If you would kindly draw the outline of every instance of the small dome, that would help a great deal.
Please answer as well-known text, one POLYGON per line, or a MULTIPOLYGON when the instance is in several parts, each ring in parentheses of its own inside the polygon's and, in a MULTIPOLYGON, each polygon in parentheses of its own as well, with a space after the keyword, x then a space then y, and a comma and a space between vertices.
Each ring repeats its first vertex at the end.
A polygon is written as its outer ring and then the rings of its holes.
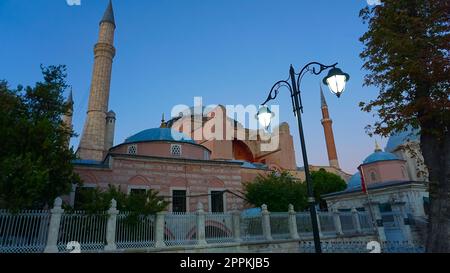
POLYGON ((387 144, 385 148, 385 151, 389 152, 393 152, 398 146, 406 143, 412 141, 419 141, 419 137, 420 137, 418 129, 414 129, 410 126, 407 130, 396 134, 391 135, 391 136, 388 140, 387 144))
POLYGON ((115 112, 111 110, 112 111, 107 112, 106 116, 108 117, 112 117, 115 118, 116 116, 115 112))
POLYGON ((375 151, 375 152, 368 156, 363 162, 365 164, 381 161, 392 160, 398 160, 398 157, 395 155, 391 153, 380 151, 375 151))
POLYGON ((355 189, 360 188, 361 188, 361 176, 360 172, 357 172, 351 177, 347 185, 347 190, 355 189))
POLYGON ((183 133, 167 128, 153 128, 151 129, 147 129, 127 138, 124 143, 142 142, 151 141, 164 141, 181 142, 195 144, 197 143, 183 133))

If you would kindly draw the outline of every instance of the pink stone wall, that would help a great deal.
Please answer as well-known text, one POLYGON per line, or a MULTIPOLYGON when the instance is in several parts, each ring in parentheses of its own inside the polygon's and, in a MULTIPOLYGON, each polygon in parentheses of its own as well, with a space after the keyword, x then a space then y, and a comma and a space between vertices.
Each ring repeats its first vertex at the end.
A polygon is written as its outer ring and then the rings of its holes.
MULTIPOLYGON (((236 193, 242 192, 241 169, 239 165, 234 164, 216 163, 218 164, 202 162, 201 163, 191 162, 184 162, 179 160, 149 159, 133 159, 117 156, 112 159, 112 168, 105 169, 76 165, 75 170, 81 177, 84 183, 97 185, 102 188, 107 188, 109 184, 121 187, 121 191, 128 192, 129 187, 146 187, 152 189, 158 190, 161 196, 171 196, 171 189, 183 189, 187 190, 187 195, 205 195, 200 197, 187 197, 187 211, 195 211, 196 205, 199 201, 203 202, 206 211, 210 208, 208 195, 210 190, 222 190, 227 189, 236 193)), ((235 205, 237 209, 242 209, 244 204, 242 199, 228 193, 225 193, 225 211, 231 211, 235 205)), ((167 210, 172 210, 170 205, 167 210)))
POLYGON ((381 161, 368 164, 362 166, 365 176, 365 180, 367 184, 381 183, 385 182, 396 181, 409 181, 410 179, 408 174, 406 170, 406 166, 405 161, 401 160, 390 160, 388 161, 381 161), (372 179, 371 173, 375 173, 375 180, 372 179), (402 168, 405 170, 402 172, 402 168))
MULTIPOLYGON (((162 141, 160 142, 148 142, 136 143, 137 147, 137 155, 151 156, 162 157, 168 157, 183 158, 203 160, 205 159, 205 152, 210 153, 206 148, 200 146, 187 143, 173 143, 162 141), (182 156, 173 156, 171 153, 171 144, 178 144, 182 146, 182 156)), ((133 144, 124 144, 116 147, 111 150, 111 153, 127 154, 128 146, 133 144)))

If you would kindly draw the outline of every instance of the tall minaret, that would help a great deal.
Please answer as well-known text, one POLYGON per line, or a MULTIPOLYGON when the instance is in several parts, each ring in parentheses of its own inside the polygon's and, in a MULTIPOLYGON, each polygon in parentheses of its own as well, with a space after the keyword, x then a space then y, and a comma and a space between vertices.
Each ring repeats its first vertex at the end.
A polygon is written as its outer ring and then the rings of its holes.
POLYGON ((82 159, 87 159, 100 161, 104 159, 108 145, 105 144, 106 136, 106 129, 108 106, 113 58, 115 57, 114 38, 114 32, 116 27, 115 22, 113 8, 111 0, 100 23, 100 28, 98 42, 95 46, 94 50, 95 58, 92 78, 87 116, 77 154, 82 159))
POLYGON ((329 165, 338 169, 340 169, 337 155, 332 126, 332 121, 329 116, 328 107, 323 92, 322 87, 320 84, 321 102, 321 106, 323 119, 321 121, 324 128, 324 131, 327 149, 329 162, 329 165))

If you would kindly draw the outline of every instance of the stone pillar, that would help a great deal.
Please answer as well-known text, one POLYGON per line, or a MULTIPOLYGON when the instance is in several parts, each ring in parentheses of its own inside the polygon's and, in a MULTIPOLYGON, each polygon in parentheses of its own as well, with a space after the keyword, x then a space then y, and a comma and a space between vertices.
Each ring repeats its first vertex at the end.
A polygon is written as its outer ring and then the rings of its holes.
POLYGON ((197 213, 196 211, 197 217, 197 237, 198 245, 206 245, 207 243, 205 239, 205 214, 203 204, 200 202, 198 202, 197 207, 197 213))
POLYGON ((261 212, 262 220, 262 229, 264 238, 268 241, 271 241, 272 239, 271 233, 270 218, 270 213, 268 210, 267 205, 264 204, 261 206, 262 210, 262 214, 261 212))
POLYGON ((333 215, 333 219, 335 227, 336 233, 338 236, 342 236, 344 234, 342 230, 342 226, 340 217, 339 213, 340 212, 335 209, 332 210, 333 215))
POLYGON ((115 199, 112 199, 110 208, 108 211, 108 216, 107 229, 106 238, 107 244, 105 247, 105 251, 113 251, 117 249, 115 241, 116 232, 117 216, 119 212, 117 209, 117 203, 115 199))
POLYGON ((292 204, 289 204, 288 211, 288 222, 290 234, 290 238, 295 240, 299 240, 300 239, 297 228, 296 217, 296 213, 292 204))
POLYGON ((51 216, 50 221, 48 232, 47 242, 46 246, 44 250, 44 253, 58 253, 57 240, 58 242, 59 231, 61 219, 61 217, 64 211, 61 207, 62 205, 62 199, 59 197, 57 197, 54 202, 54 206, 52 210, 49 212, 51 212, 51 216))
POLYGON ((407 241, 412 242, 413 240, 411 229, 409 221, 408 216, 405 209, 405 202, 396 202, 391 205, 392 208, 394 212, 398 212, 399 215, 395 215, 396 219, 397 223, 398 222, 404 236, 406 242, 407 241))
POLYGON ((365 202, 364 206, 367 211, 368 211, 370 216, 373 216, 373 219, 375 227, 374 229, 378 236, 378 239, 382 242, 386 241, 386 237, 384 229, 383 222, 378 202, 373 202, 373 200, 370 204, 365 202))
POLYGON ((358 211, 353 207, 351 211, 352 212, 353 222, 355 229, 358 234, 361 234, 362 232, 359 216, 358 211))
POLYGON ((155 247, 157 248, 161 248, 166 246, 165 242, 164 241, 165 221, 165 212, 159 212, 156 214, 155 233, 155 247))
POLYGON ((234 241, 237 242, 241 242, 242 240, 240 233, 240 212, 236 210, 235 209, 232 213, 232 222, 234 241))

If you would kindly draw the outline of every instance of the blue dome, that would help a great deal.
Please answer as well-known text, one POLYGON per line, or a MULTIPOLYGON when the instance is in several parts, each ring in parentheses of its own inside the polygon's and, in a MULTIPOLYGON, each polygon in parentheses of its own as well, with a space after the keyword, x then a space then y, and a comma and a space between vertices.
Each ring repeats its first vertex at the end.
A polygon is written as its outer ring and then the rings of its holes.
POLYGON ((147 129, 127 138, 124 143, 144 142, 149 141, 165 141, 182 142, 195 144, 197 143, 183 133, 167 128, 153 128, 151 129, 147 129))
POLYGON ((355 189, 360 188, 361 188, 361 176, 360 172, 357 172, 351 177, 347 185, 347 190, 355 189))
POLYGON ((363 162, 365 164, 381 161, 392 160, 398 160, 398 157, 395 155, 391 153, 380 151, 375 151, 375 152, 368 156, 363 162))
POLYGON ((392 135, 388 140, 387 144, 385 148, 385 151, 389 152, 393 152, 398 146, 410 141, 419 141, 419 137, 420 137, 418 129, 414 129, 411 127, 407 127, 409 128, 405 131, 395 134, 392 135))

